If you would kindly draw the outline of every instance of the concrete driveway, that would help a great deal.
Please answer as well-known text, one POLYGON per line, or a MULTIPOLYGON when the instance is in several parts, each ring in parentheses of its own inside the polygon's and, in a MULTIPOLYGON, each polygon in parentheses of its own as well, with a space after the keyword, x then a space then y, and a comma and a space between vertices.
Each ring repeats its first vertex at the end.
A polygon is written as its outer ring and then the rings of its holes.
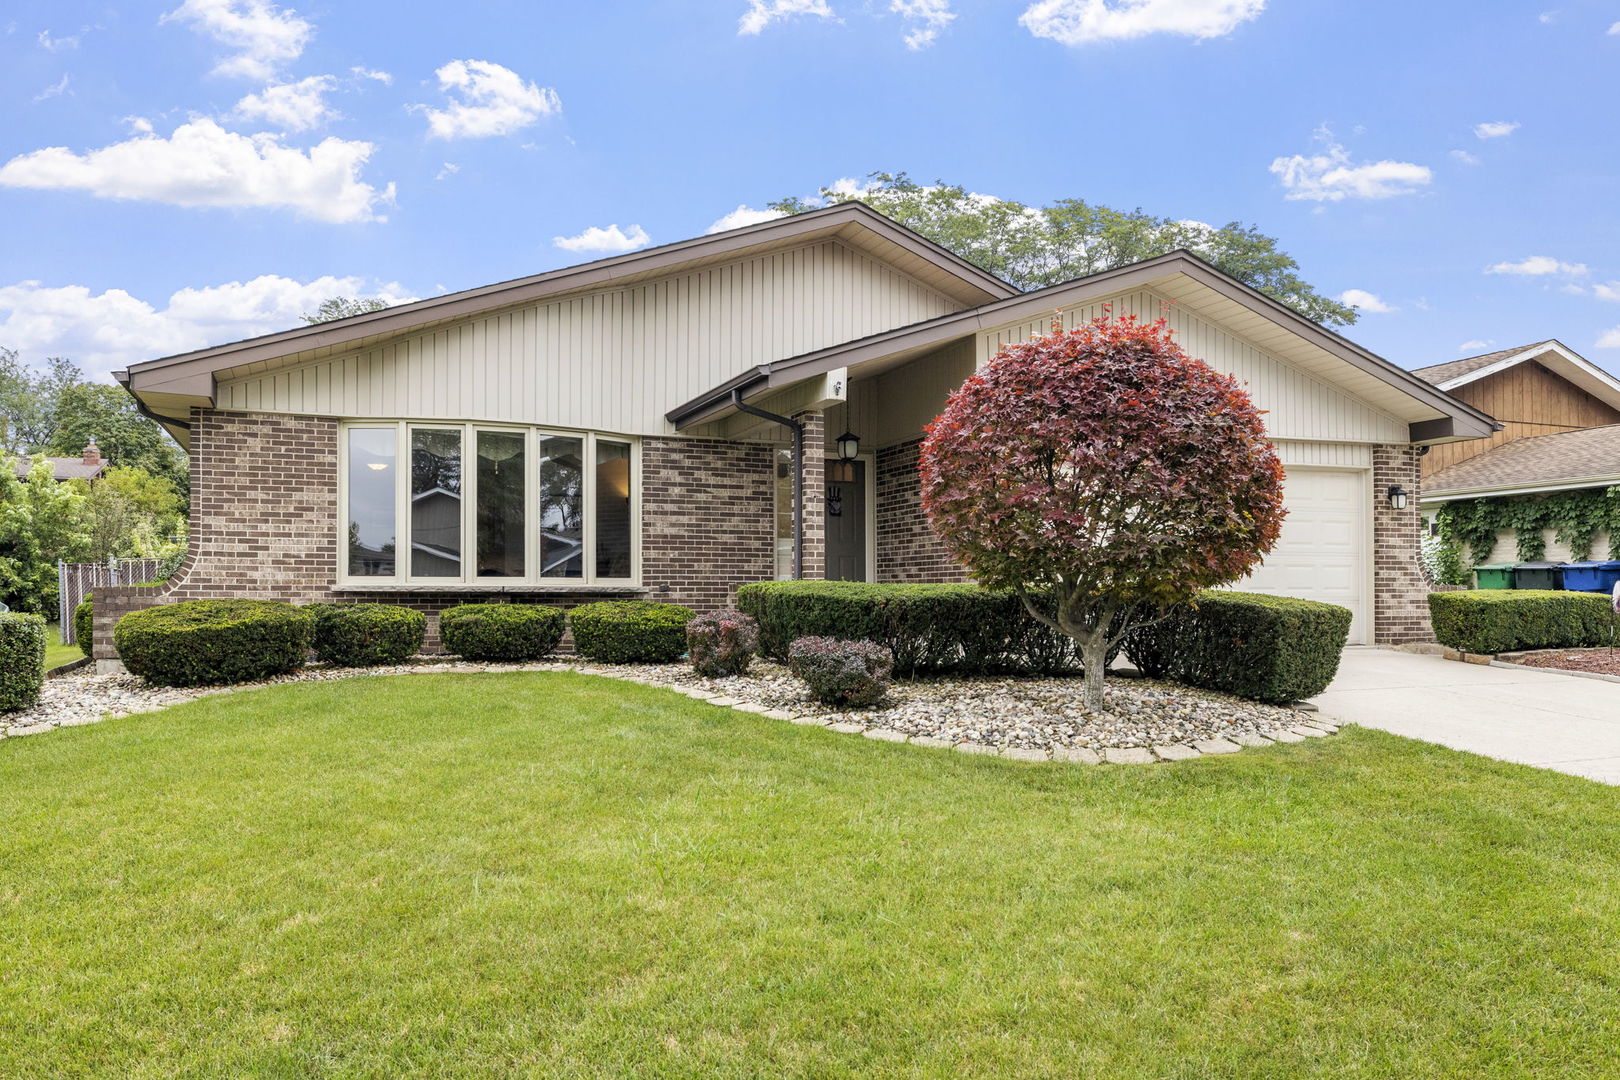
POLYGON ((1620 786, 1620 683, 1531 670, 1476 665, 1446 660, 1440 657, 1365 647, 1347 648, 1336 680, 1314 700, 1325 716, 1499 759, 1543 767, 1620 786))

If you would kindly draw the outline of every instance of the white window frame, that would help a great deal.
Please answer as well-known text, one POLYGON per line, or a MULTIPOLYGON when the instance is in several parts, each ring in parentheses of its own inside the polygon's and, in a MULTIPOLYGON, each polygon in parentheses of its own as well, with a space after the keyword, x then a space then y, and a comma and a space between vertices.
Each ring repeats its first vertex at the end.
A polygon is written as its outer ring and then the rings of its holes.
POLYGON ((337 584, 353 586, 395 586, 414 589, 439 587, 447 591, 486 589, 571 592, 600 587, 640 587, 642 570, 641 505, 642 491, 641 440, 634 436, 542 426, 480 421, 386 420, 349 420, 339 424, 337 584), (410 489, 411 431, 420 429, 460 431, 462 440, 461 577, 418 577, 411 575, 411 520, 410 489), (356 576, 348 574, 348 521, 349 431, 356 429, 391 429, 395 431, 397 474, 395 478, 396 554, 395 575, 356 576), (525 436, 524 577, 478 577, 477 572, 477 433, 481 431, 519 432, 525 436), (582 577, 539 577, 540 551, 538 470, 540 439, 553 436, 581 439, 583 484, 582 577), (599 440, 630 446, 630 515, 631 571, 630 577, 603 577, 596 574, 596 449, 599 440))

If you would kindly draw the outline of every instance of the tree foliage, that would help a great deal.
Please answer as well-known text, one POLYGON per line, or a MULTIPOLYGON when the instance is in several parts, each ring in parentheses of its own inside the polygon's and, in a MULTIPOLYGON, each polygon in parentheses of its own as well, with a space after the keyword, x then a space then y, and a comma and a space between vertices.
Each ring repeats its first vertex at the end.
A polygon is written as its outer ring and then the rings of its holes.
POLYGON ((1233 582, 1248 572, 1275 543, 1282 523, 1282 465, 1265 435, 1260 413, 1236 381, 1183 352, 1164 323, 1105 317, 1084 326, 1008 346, 953 394, 923 441, 920 466, 924 511, 952 554, 987 588, 1018 591, 1032 615, 1075 639, 1085 668, 1088 706, 1101 709, 1106 655, 1130 630, 1192 599, 1200 589, 1233 582))
POLYGON ((335 296, 324 300, 318 307, 315 313, 304 313, 301 317, 303 322, 313 325, 337 320, 386 309, 391 306, 388 302, 378 298, 353 298, 342 296, 335 296))
POLYGON ((977 193, 943 181, 921 186, 904 174, 873 172, 862 189, 824 188, 816 199, 787 198, 768 205, 790 215, 840 201, 859 200, 976 265, 1025 290, 1056 284, 1186 248, 1233 276, 1321 324, 1346 326, 1357 321, 1356 309, 1321 294, 1300 277, 1298 264, 1257 228, 1234 221, 1218 228, 1200 222, 1152 216, 1139 209, 1123 211, 1077 199, 1062 199, 1041 208, 977 193))
POLYGON ((189 478, 185 455, 157 423, 139 413, 130 394, 114 385, 77 381, 62 388, 55 406, 56 419, 54 431, 43 447, 46 454, 77 457, 92 438, 99 447, 103 461, 111 465, 139 469, 168 481, 183 494, 189 489, 189 478))
POLYGON ((26 479, 18 479, 13 458, 0 457, 0 600, 15 610, 55 617, 58 588, 56 562, 84 559, 89 547, 87 498, 79 485, 56 483, 50 463, 37 460, 26 479))
POLYGON ((33 369, 23 364, 15 350, 0 347, 0 453, 21 454, 42 452, 59 424, 62 395, 68 387, 82 381, 82 373, 71 361, 61 358, 48 358, 43 369, 33 369))

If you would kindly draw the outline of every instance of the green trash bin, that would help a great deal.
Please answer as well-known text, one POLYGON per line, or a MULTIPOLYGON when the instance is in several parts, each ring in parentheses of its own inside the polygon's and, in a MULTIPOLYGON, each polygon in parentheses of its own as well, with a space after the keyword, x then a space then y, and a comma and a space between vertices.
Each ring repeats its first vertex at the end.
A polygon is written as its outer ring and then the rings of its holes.
POLYGON ((1507 562, 1478 565, 1474 568, 1475 572, 1477 587, 1482 590, 1494 589, 1503 590, 1515 588, 1514 573, 1516 564, 1507 562))

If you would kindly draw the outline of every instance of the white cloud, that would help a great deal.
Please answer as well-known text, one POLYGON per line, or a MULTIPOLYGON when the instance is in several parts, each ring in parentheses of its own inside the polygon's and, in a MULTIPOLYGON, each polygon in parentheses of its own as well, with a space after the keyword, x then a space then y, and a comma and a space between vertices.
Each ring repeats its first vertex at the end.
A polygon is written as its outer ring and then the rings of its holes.
POLYGON ((393 304, 415 299, 396 283, 374 283, 358 277, 324 276, 305 283, 272 274, 250 280, 175 291, 162 309, 118 288, 96 293, 84 286, 47 287, 34 280, 0 288, 0 338, 27 356, 67 355, 98 376, 135 362, 295 327, 303 313, 314 311, 323 300, 338 295, 382 298, 393 304))
POLYGON ((1400 310, 1396 307, 1388 304, 1372 293, 1361 289, 1349 289, 1340 294, 1338 298, 1339 302, 1351 306, 1368 313, 1390 313, 1400 310))
MULTIPOLYGON (((1594 345, 1600 348, 1620 348, 1620 325, 1602 333, 1594 345)), ((1610 33, 1615 33, 1615 29, 1611 29, 1610 33)), ((1620 27, 1620 23, 1616 23, 1616 27, 1620 27)))
POLYGON ((52 37, 48 29, 40 32, 37 36, 37 40, 41 47, 49 51, 55 52, 78 48, 80 41, 80 35, 57 37, 52 37))
POLYGON ((1332 140, 1331 134, 1325 127, 1317 130, 1316 138, 1325 145, 1321 153, 1275 158, 1268 170, 1280 178, 1289 200, 1338 201, 1348 198, 1379 199, 1411 194, 1432 181, 1432 172, 1427 166, 1391 160, 1354 164, 1345 148, 1332 140))
POLYGON ((389 72, 365 68, 361 66, 350 67, 350 73, 355 77, 377 81, 390 86, 393 81, 393 77, 389 72))
POLYGON ((199 118, 177 127, 168 139, 147 133, 80 155, 62 147, 50 147, 15 157, 0 168, 0 186, 86 191, 103 198, 151 200, 181 206, 290 208, 309 218, 329 222, 385 221, 376 205, 393 201, 393 183, 381 191, 360 179, 360 172, 373 150, 372 143, 328 138, 307 150, 282 146, 276 136, 265 134, 247 136, 226 131, 210 118, 199 118))
POLYGON ((890 0, 889 11, 907 20, 910 27, 904 37, 905 43, 910 50, 922 50, 933 44, 937 37, 957 16, 950 10, 950 0, 890 0))
POLYGON ((1607 35, 1612 36, 1620 36, 1620 22, 1616 22, 1607 29, 1607 35))
POLYGON ((1556 9, 1542 12, 1538 16, 1538 21, 1544 24, 1551 24, 1555 22, 1560 12, 1556 9))
POLYGON ((1134 39, 1161 32, 1203 39, 1225 36, 1243 23, 1257 17, 1265 8, 1266 0, 1040 0, 1025 10, 1018 21, 1034 35, 1071 45, 1101 41, 1134 39))
POLYGON ((233 111, 236 116, 247 119, 263 121, 284 131, 297 132, 308 130, 337 115, 326 103, 324 95, 335 87, 336 79, 329 75, 309 77, 296 82, 268 86, 259 92, 246 95, 236 105, 233 111))
POLYGON ((1540 255, 1528 257, 1518 262, 1500 262, 1486 268, 1485 274, 1503 274, 1525 276, 1544 276, 1555 275, 1580 276, 1588 273, 1588 267, 1584 264, 1564 262, 1549 256, 1540 255))
POLYGON ((436 70, 440 86, 452 100, 446 109, 434 109, 424 105, 412 106, 427 115, 430 135, 440 138, 483 137, 509 134, 561 110, 560 100, 555 90, 527 82, 514 72, 498 64, 479 60, 454 60, 436 70))
POLYGON ((1610 302, 1620 302, 1620 281, 1611 281, 1607 283, 1595 283, 1592 288, 1592 295, 1598 299, 1610 302))
POLYGON ((1487 350, 1494 344, 1494 340, 1471 340, 1465 342, 1458 346, 1458 352, 1464 352, 1477 353, 1483 350, 1487 350))
POLYGON ((1472 166, 1480 165, 1480 159, 1473 154, 1465 150, 1459 149, 1454 149, 1448 152, 1452 158, 1462 164, 1472 166))
POLYGON ((739 204, 736 209, 716 220, 705 232, 709 235, 771 220, 784 216, 781 211, 770 209, 755 209, 744 204, 739 204))
POLYGON ((55 97, 60 96, 68 91, 71 76, 65 72, 58 82, 47 87, 33 97, 33 102, 37 103, 55 97))
POLYGON ((313 33, 314 26, 291 10, 281 10, 270 0, 184 0, 180 7, 162 16, 159 22, 184 21, 235 51, 235 55, 222 60, 214 69, 215 73, 267 80, 282 66, 298 58, 313 33))
POLYGON ((829 19, 836 19, 836 15, 824 0, 749 0, 748 10, 739 18, 738 31, 739 35, 751 35, 760 33, 771 22, 798 15, 814 16, 829 19))
POLYGON ((1499 121, 1483 122, 1475 125, 1473 130, 1478 139, 1485 140, 1503 137, 1511 134, 1521 126, 1519 122, 1499 121))
POLYGON ((435 180, 443 180, 459 172, 461 167, 458 164, 450 162, 443 162, 440 171, 434 177, 435 180))
POLYGON ((627 232, 615 223, 605 228, 591 227, 572 237, 554 237, 553 242, 556 247, 575 253, 623 253, 648 245, 652 240, 640 225, 630 225, 627 232))

